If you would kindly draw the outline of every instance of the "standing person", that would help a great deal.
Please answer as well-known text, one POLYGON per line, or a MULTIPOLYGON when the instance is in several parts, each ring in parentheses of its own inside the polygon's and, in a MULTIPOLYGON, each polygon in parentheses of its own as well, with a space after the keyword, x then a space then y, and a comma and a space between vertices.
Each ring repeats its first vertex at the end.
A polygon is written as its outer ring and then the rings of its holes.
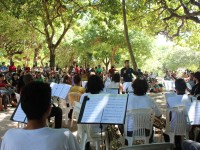
POLYGON ((131 68, 130 68, 129 64, 129 60, 125 60, 125 67, 121 69, 121 77, 122 77, 124 82, 132 82, 133 80, 133 74, 136 75, 136 72, 131 68))
POLYGON ((98 66, 95 71, 97 75, 101 76, 103 71, 100 64, 99 66, 98 64, 98 66))
POLYGON ((14 64, 14 63, 13 61, 9 67, 9 72, 12 72, 10 73, 15 72, 16 72, 16 68, 14 64))
POLYGON ((0 68, 1 73, 4 75, 8 72, 8 68, 5 64, 5 62, 2 62, 2 66, 0 68))
POLYGON ((43 70, 45 76, 48 76, 51 71, 51 69, 48 64, 47 62, 43 70))
POLYGON ((129 64, 129 60, 126 60, 125 63, 125 67, 121 69, 121 76, 123 79, 123 92, 127 92, 127 89, 130 93, 132 90, 131 86, 133 79, 134 79, 133 74, 136 75, 136 72, 131 68, 130 68, 129 64))
POLYGON ((109 74, 111 79, 112 79, 114 75, 116 70, 114 66, 115 65, 111 66, 111 68, 109 70, 109 74))
POLYGON ((75 71, 75 74, 79 74, 80 70, 78 65, 76 65, 75 69, 74 73, 75 71))
POLYGON ((21 106, 27 117, 28 122, 26 127, 22 129, 11 129, 6 132, 3 139, 1 146, 1 150, 40 150, 38 149, 45 150, 79 150, 80 148, 75 138, 71 132, 67 129, 53 129, 46 126, 46 121, 51 111, 51 89, 49 84, 38 82, 32 82, 26 85, 22 90, 21 97, 20 102, 21 100, 21 106))

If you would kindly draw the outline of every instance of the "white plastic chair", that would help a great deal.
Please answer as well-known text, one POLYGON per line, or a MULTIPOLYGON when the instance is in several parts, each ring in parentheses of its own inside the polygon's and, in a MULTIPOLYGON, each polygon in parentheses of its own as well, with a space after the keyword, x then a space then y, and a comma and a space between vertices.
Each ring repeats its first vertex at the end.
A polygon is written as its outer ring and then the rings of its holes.
POLYGON ((73 127, 73 122, 75 118, 77 122, 79 115, 81 107, 81 104, 80 103, 75 101, 74 104, 74 106, 71 120, 71 127, 73 127))
POLYGON ((86 143, 89 142, 95 142, 96 146, 96 150, 99 150, 100 148, 100 142, 105 140, 106 150, 109 150, 109 145, 107 131, 102 132, 102 135, 99 131, 99 133, 95 133, 91 131, 91 128, 89 124, 82 124, 78 126, 78 128, 81 127, 82 132, 81 130, 82 135, 81 136, 81 140, 80 144, 81 150, 85 150, 86 143))
POLYGON ((119 150, 173 150, 173 144, 171 143, 155 143, 153 144, 148 144, 138 145, 130 146, 119 148, 119 150))
POLYGON ((187 124, 187 117, 186 113, 185 108, 184 106, 179 106, 177 107, 170 108, 167 110, 166 121, 166 129, 165 133, 169 135, 170 139, 170 143, 173 143, 174 145, 174 137, 175 135, 184 136, 187 138, 188 138, 187 127, 188 127, 187 124), (170 114, 175 117, 174 120, 173 125, 172 122, 170 120, 170 114))
POLYGON ((127 112, 133 120, 133 133, 132 137, 127 136, 127 124, 128 120, 126 118, 125 129, 125 139, 127 139, 129 147, 130 146, 131 146, 133 142, 133 141, 138 140, 143 140, 145 144, 148 144, 149 142, 150 137, 152 133, 153 123, 154 117, 154 113, 152 109, 150 108, 142 108, 138 109, 134 109, 127 112), (150 132, 148 136, 146 134, 146 129, 149 129, 150 132))
MULTIPOLYGON (((74 92, 70 92, 67 97, 68 99, 68 103, 69 101, 70 108, 68 108, 69 110, 74 108, 75 102, 80 102, 80 100, 81 94, 74 92)), ((73 125, 73 117, 71 120, 71 128, 73 125)), ((65 115, 68 117, 68 114, 65 115)))

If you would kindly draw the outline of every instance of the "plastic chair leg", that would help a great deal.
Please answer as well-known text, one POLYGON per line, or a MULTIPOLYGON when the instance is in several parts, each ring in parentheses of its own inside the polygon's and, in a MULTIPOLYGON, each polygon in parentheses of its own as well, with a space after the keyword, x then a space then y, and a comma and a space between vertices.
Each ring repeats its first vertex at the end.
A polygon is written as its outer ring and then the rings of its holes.
POLYGON ((81 150, 85 150, 86 143, 87 137, 87 135, 85 134, 83 134, 81 140, 80 139, 80 144, 81 150))
POLYGON ((100 150, 100 141, 96 141, 95 144, 96 146, 96 150, 100 150))

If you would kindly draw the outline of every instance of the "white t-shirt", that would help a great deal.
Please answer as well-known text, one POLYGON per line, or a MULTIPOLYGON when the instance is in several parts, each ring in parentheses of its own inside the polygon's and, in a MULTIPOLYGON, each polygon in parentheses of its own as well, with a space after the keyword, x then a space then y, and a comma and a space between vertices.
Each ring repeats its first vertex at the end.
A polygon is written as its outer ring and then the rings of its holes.
POLYGON ((71 132, 69 130, 65 129, 54 129, 47 127, 42 128, 33 130, 17 129, 11 129, 6 132, 3 138, 3 140, 1 146, 1 150, 80 150, 80 148, 75 138, 71 132))
MULTIPOLYGON (((188 94, 180 95, 174 94, 174 95, 166 97, 167 104, 167 108, 170 108, 180 106, 185 106, 186 112, 188 112, 191 104, 191 98, 193 98, 187 95, 188 94)), ((171 126, 172 128, 175 124, 175 122, 176 116, 175 118, 175 113, 172 112, 171 122, 171 126)))
MULTIPOLYGON (((135 94, 130 94, 128 98, 128 100, 127 111, 135 109, 144 108, 152 108, 156 114, 154 115, 158 117, 162 115, 160 110, 156 104, 148 95, 139 96, 133 95, 135 94)), ((126 114, 127 118, 127 131, 133 131, 133 125, 134 121, 131 116, 132 115, 128 113, 126 114)))

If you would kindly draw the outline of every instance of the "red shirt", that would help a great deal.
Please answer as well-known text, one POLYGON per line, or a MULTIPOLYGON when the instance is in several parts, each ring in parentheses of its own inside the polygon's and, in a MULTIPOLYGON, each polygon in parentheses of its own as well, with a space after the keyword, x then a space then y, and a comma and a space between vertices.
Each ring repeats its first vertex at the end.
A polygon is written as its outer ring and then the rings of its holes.
POLYGON ((13 64, 13 66, 9 66, 9 71, 12 72, 16 72, 16 68, 13 64))

